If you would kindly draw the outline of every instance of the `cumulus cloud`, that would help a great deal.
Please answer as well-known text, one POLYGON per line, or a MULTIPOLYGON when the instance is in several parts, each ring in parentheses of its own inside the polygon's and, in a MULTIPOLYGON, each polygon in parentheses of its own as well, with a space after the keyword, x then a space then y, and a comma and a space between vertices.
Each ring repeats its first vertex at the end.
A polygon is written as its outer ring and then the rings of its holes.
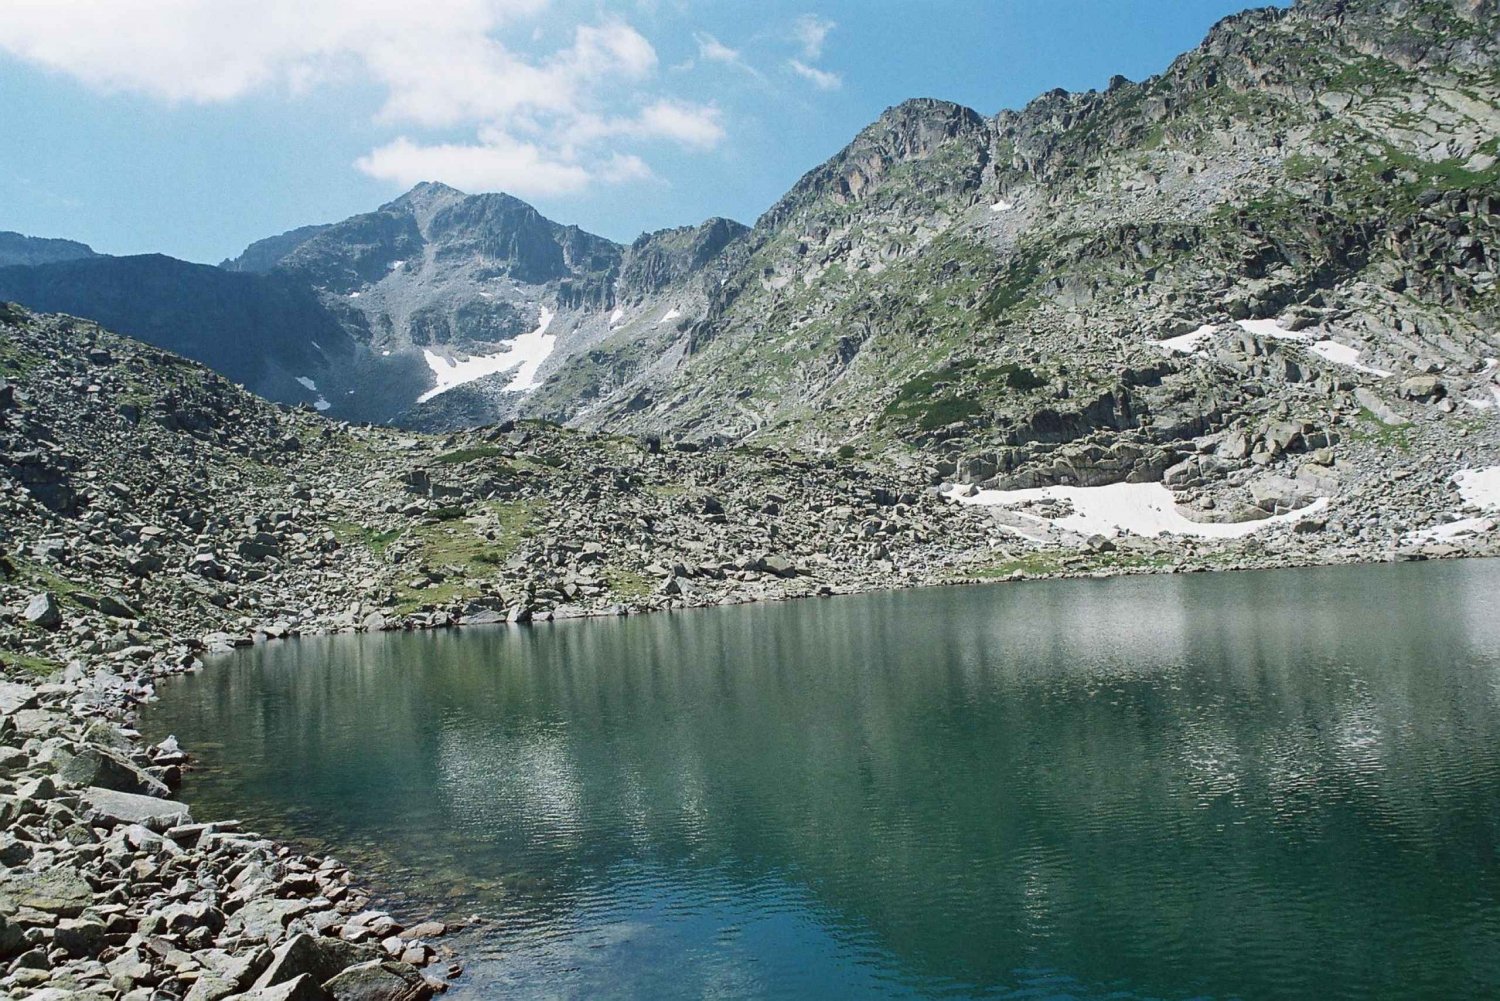
POLYGON ((790 59, 787 66, 796 74, 812 83, 816 87, 823 90, 833 90, 842 87, 842 78, 838 73, 824 70, 808 65, 797 59, 790 59))
POLYGON ((669 100, 650 93, 659 62, 652 43, 621 18, 574 25, 563 46, 542 54, 512 45, 510 37, 529 38, 524 23, 542 12, 548 0, 186 0, 7 0, 0 21, 0 51, 106 91, 135 93, 170 102, 203 104, 230 101, 258 92, 302 93, 332 81, 373 82, 385 95, 376 120, 395 129, 473 130, 474 142, 428 141, 403 135, 361 157, 355 165, 370 175, 400 182, 434 178, 474 189, 498 188, 535 195, 574 193, 595 182, 618 183, 651 175, 638 155, 600 145, 601 139, 662 139, 695 150, 712 149, 725 135, 718 109, 669 100))
POLYGON ((370 152, 356 161, 356 167, 371 176, 407 186, 436 177, 458 188, 469 190, 502 189, 525 197, 546 196, 573 193, 583 189, 594 179, 586 167, 549 156, 534 144, 518 141, 502 133, 495 133, 474 144, 447 143, 419 144, 403 136, 370 152))

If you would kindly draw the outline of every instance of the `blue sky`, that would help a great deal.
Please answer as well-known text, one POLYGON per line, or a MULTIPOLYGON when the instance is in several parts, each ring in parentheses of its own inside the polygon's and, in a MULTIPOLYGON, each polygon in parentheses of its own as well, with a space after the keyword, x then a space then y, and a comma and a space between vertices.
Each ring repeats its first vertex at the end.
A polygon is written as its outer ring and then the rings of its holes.
POLYGON ((642 231, 724 215, 750 223, 800 176, 837 150, 885 108, 915 95, 945 98, 990 114, 1056 88, 1101 88, 1115 72, 1137 80, 1162 70, 1176 54, 1197 44, 1215 20, 1244 6, 1234 0, 923 0, 707 2, 660 0, 614 3, 549 0, 12 0, 0 33, 0 229, 80 239, 109 254, 158 252, 214 263, 261 236, 370 210, 421 179, 444 180, 466 190, 510 190, 554 218, 626 242, 642 231))

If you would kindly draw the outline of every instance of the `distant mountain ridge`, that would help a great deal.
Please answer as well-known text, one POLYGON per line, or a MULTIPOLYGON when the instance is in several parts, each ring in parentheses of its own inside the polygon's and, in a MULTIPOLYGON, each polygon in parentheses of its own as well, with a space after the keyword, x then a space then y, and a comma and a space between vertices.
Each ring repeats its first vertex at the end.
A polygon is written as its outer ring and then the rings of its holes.
POLYGON ((63 239, 33 237, 10 231, 0 231, 0 267, 37 265, 97 256, 90 246, 79 242, 63 239))
MULTIPOLYGON (((229 374, 282 401, 321 404, 332 415, 442 429, 525 415, 590 427, 823 448, 851 445, 993 476, 1105 440, 1151 456, 1148 477, 1188 439, 1289 413, 1350 407, 1354 390, 1393 394, 1395 381, 1445 371, 1454 398, 1486 399, 1485 359, 1499 356, 1494 256, 1500 155, 1498 0, 1303 0, 1291 8, 1251 10, 1226 18, 1161 74, 1138 84, 1117 76, 1103 92, 1048 91, 1023 108, 988 117, 948 101, 916 98, 888 110, 747 227, 724 219, 644 235, 628 246, 549 220, 517 198, 425 183, 369 213, 260 240, 221 269, 265 278, 255 295, 306 293, 295 311, 257 313, 325 332, 315 352, 297 330, 224 328, 268 355, 258 369, 238 353, 229 374), (1204 330, 1186 352, 1161 346, 1204 330)), ((213 335, 162 288, 129 307, 152 322, 130 322, 122 292, 111 301, 120 330, 174 328, 174 348, 202 359, 213 335)), ((79 281, 113 281, 105 264, 64 272, 79 281)), ((0 298, 31 289, 0 271, 0 298)), ((58 281, 45 308, 70 309, 58 281)), ((95 309, 98 296, 81 287, 71 301, 95 309)))

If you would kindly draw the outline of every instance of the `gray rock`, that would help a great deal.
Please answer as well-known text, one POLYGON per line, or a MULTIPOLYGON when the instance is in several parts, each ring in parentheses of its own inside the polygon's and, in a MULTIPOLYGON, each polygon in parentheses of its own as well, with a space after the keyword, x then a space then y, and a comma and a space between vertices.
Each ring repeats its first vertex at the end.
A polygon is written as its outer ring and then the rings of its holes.
POLYGON ((84 788, 80 794, 85 814, 91 821, 110 826, 118 824, 139 824, 154 832, 162 833, 173 827, 192 822, 186 804, 165 799, 96 787, 84 788))
POLYGON ((274 950, 270 963, 253 985, 258 989, 286 982, 302 974, 309 974, 319 983, 328 980, 346 967, 375 958, 377 954, 367 947, 339 939, 297 934, 274 950))
POLYGON ((398 961, 381 961, 377 960, 351 967, 325 982, 323 986, 328 995, 336 1001, 427 1001, 434 992, 416 968, 398 961))
POLYGON ((8 681, 0 680, 0 715, 8 716, 22 710, 34 708, 37 703, 37 692, 33 686, 8 681))
POLYGON ((57 773, 60 780, 71 786, 92 786, 114 791, 164 799, 171 793, 166 785, 118 755, 99 748, 85 746, 59 768, 57 773))
POLYGON ((77 958, 97 956, 106 947, 105 927, 100 921, 83 918, 63 918, 55 927, 53 941, 55 946, 64 950, 71 956, 77 958))
POLYGON ((92 891, 86 880, 75 869, 55 867, 38 872, 26 870, 7 870, 0 873, 0 912, 11 913, 22 907, 66 918, 78 917, 92 901, 92 891))
POLYGON ((328 1001, 329 996, 310 975, 304 974, 290 981, 274 986, 256 989, 230 997, 235 1001, 328 1001))
POLYGON ((32 596, 22 614, 24 620, 41 628, 50 630, 60 627, 63 620, 61 610, 56 598, 51 592, 41 592, 32 596))

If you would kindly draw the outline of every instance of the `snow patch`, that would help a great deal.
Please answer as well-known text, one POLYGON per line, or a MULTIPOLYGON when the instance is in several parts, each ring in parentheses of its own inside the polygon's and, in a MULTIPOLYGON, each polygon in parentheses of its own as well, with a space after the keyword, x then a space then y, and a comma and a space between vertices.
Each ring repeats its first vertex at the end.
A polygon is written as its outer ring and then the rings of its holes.
POLYGON ((619 321, 625 316, 625 310, 618 306, 610 315, 608 322, 611 327, 619 323, 619 321))
POLYGON ((320 412, 325 411, 331 408, 331 404, 327 399, 320 395, 319 395, 313 404, 314 409, 320 412))
POLYGON ((349 299, 356 299, 360 297, 361 293, 357 291, 353 291, 348 294, 349 299))
POLYGON ((678 318, 682 316, 681 311, 675 307, 668 310, 658 322, 658 326, 678 318))
POLYGON ((393 271, 403 268, 406 262, 405 260, 397 260, 389 263, 388 268, 389 270, 393 271))
POLYGON ((512 381, 505 386, 505 391, 524 392, 537 388, 536 376, 539 368, 555 347, 556 336, 545 333, 556 313, 543 307, 541 313, 538 329, 512 339, 505 350, 494 354, 471 356, 465 360, 450 359, 424 348, 423 355, 438 384, 418 397, 417 402, 423 403, 457 386, 491 375, 516 369, 512 381))
POLYGON ((1241 320, 1236 322, 1243 330, 1254 335, 1282 339, 1303 340, 1304 336, 1281 327, 1275 319, 1261 319, 1257 320, 1241 320))
POLYGON ((1311 344, 1310 351, 1329 361, 1381 377, 1389 377, 1392 372, 1363 364, 1359 361, 1361 350, 1330 340, 1321 340, 1311 344))
POLYGON ((381 351, 381 356, 384 357, 390 356, 391 351, 387 349, 381 351))
POLYGON ((1154 343, 1168 353, 1196 354, 1200 351, 1206 341, 1211 339, 1217 327, 1212 324, 1206 324, 1187 334, 1156 341, 1154 343))
POLYGON ((1408 533, 1401 538, 1402 546, 1451 542, 1486 533, 1494 530, 1496 523, 1493 519, 1476 517, 1456 520, 1448 523, 1408 533))
POLYGON ((1003 212, 1011 210, 1015 207, 1013 202, 1001 198, 990 206, 991 212, 1003 212))
POLYGON ((1326 507, 1329 499, 1321 497, 1301 509, 1254 521, 1230 523, 1197 522, 1184 516, 1178 509, 1173 493, 1161 483, 1117 483, 1096 487, 1056 486, 1010 490, 982 490, 971 496, 963 496, 969 487, 956 487, 947 495, 965 504, 1010 508, 1012 514, 1035 520, 1039 526, 1058 528, 1084 535, 1105 534, 1126 531, 1136 535, 1154 537, 1167 532, 1206 538, 1239 538, 1278 524, 1292 522, 1326 507), (1072 505, 1073 513, 1057 518, 1045 518, 1015 506, 1029 503, 1066 500, 1072 505))
MULTIPOLYGON (((1307 344, 1310 351, 1327 361, 1383 378, 1392 375, 1390 371, 1363 364, 1360 360, 1361 350, 1327 338, 1314 340, 1315 334, 1291 331, 1282 327, 1273 319, 1235 321, 1239 327, 1252 335, 1307 344)), ((1196 355, 1201 353, 1218 328, 1211 324, 1207 324, 1190 333, 1153 342, 1165 352, 1196 355)))
POLYGON ((310 377, 304 376, 298 376, 295 380, 310 392, 317 392, 317 385, 310 377))
POLYGON ((1492 466, 1481 469, 1468 469, 1459 471, 1453 478, 1457 486, 1461 497, 1467 502, 1482 508, 1500 509, 1500 466, 1492 466))

